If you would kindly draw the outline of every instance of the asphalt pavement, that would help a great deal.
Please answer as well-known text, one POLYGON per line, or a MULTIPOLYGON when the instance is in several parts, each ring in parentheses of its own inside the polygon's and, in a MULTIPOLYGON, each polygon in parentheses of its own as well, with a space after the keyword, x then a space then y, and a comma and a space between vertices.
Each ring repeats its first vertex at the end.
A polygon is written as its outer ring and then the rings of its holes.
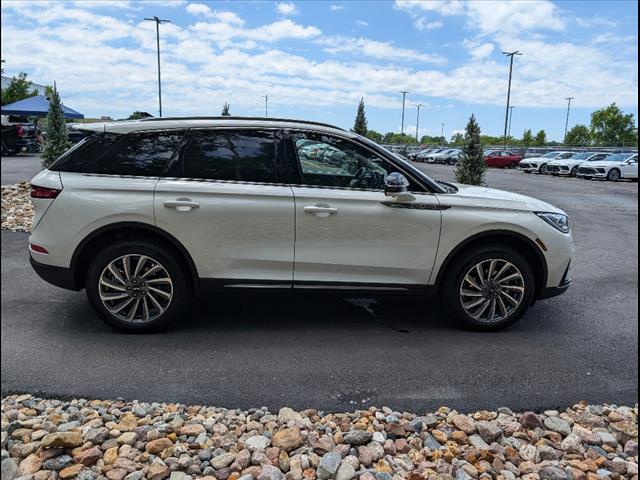
MULTIPOLYGON (((421 412, 444 404, 462 410, 508 406, 514 409, 560 407, 581 400, 627 404, 637 403, 638 343, 638 183, 612 183, 529 175, 511 170, 491 170, 487 177, 489 185, 535 196, 564 208, 572 217, 576 248, 573 271, 574 284, 565 295, 537 303, 522 320, 506 331, 484 334, 457 330, 434 301, 326 298, 252 295, 200 298, 190 313, 169 332, 147 335, 124 335, 105 325, 89 307, 83 292, 69 292, 49 285, 38 278, 28 265, 26 234, 2 231, 2 383, 2 394, 21 390, 49 395, 187 402, 239 408, 263 406, 337 410, 376 405, 421 412)), ((452 166, 422 166, 432 175, 450 181, 452 166)))
POLYGON ((0 176, 2 185, 13 184, 23 181, 29 181, 38 173, 42 170, 39 154, 31 154, 21 153, 14 156, 8 156, 2 157, 0 162, 1 168, 0 176))

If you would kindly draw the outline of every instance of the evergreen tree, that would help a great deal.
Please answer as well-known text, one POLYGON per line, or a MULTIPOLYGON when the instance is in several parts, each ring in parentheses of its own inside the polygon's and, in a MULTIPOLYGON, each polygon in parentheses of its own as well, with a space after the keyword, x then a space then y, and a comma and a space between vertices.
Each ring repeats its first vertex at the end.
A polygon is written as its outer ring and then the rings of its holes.
POLYGON ((355 120, 354 126, 352 130, 353 132, 366 137, 367 131, 367 122, 365 112, 365 107, 363 98, 362 97, 359 103, 355 120))
POLYGON ((230 105, 226 102, 225 102, 222 109, 221 116, 231 116, 230 111, 229 113, 230 105))
POLYGON ((72 145, 68 138, 66 124, 59 95, 54 85, 52 94, 49 98, 49 108, 47 116, 47 139, 44 146, 42 154, 42 164, 45 168, 52 164, 55 160, 72 145))
POLYGON ((540 130, 535 136, 534 141, 534 145, 537 146, 544 146, 547 142, 547 138, 546 133, 544 130, 540 130))
POLYGON ((531 129, 528 129, 524 131, 522 139, 522 145, 526 147, 531 146, 534 140, 533 135, 531 129))
POLYGON ((152 115, 147 112, 141 111, 136 111, 127 117, 127 120, 134 120, 153 117, 152 115))
POLYGON ((479 185, 483 184, 486 167, 481 139, 481 131, 473 113, 466 127, 464 138, 463 150, 456 167, 455 172, 456 181, 463 184, 475 185, 479 185))

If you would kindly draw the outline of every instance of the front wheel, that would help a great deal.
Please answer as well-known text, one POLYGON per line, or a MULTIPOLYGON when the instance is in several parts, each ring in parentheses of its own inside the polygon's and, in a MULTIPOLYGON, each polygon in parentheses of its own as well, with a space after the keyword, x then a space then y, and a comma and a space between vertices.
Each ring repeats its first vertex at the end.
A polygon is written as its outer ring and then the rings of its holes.
POLYGON ((538 172, 540 174, 546 174, 547 172, 547 166, 548 165, 544 164, 540 166, 538 172))
POLYGON ((607 175, 607 180, 612 181, 618 181, 621 177, 621 171, 616 168, 612 169, 611 169, 607 175))
POLYGON ((88 268, 86 279, 86 290, 89 301, 107 323, 123 331, 134 333, 151 332, 159 329, 178 317, 184 312, 188 305, 190 297, 190 283, 185 269, 173 253, 157 244, 141 241, 123 241, 110 246, 98 254, 88 268))
POLYGON ((577 173, 578 167, 576 166, 572 168, 570 174, 571 177, 576 177, 577 175, 577 173))
POLYGON ((457 257, 450 266, 442 285, 441 297, 448 312, 463 326, 477 331, 493 331, 505 328, 519 320, 533 302, 535 291, 535 279, 533 271, 527 260, 517 250, 501 245, 476 248, 457 257))

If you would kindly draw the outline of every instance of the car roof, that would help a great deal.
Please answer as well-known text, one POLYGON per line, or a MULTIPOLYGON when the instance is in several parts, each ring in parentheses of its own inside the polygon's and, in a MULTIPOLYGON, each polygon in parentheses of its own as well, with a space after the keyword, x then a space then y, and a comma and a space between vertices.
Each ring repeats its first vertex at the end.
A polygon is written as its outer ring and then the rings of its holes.
POLYGON ((224 117, 171 117, 149 118, 134 120, 126 120, 101 123, 75 124, 72 128, 76 130, 86 130, 96 132, 105 132, 126 134, 131 132, 142 131, 190 128, 223 127, 260 128, 292 128, 310 130, 316 130, 321 132, 334 133, 353 137, 357 135, 330 124, 303 120, 263 117, 236 117, 226 116, 224 117))

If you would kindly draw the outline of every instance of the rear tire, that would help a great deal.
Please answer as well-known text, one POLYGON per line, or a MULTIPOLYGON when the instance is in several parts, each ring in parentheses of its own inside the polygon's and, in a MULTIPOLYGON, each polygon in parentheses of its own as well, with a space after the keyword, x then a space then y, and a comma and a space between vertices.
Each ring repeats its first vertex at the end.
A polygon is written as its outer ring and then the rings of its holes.
POLYGON ((538 172, 540 174, 546 174, 547 172, 547 164, 544 164, 540 166, 538 172))
POLYGON ((191 295, 191 283, 185 266, 176 259, 176 255, 163 246, 144 241, 132 240, 116 243, 106 248, 95 257, 88 269, 85 282, 87 296, 94 309, 101 315, 105 322, 118 329, 130 333, 146 333, 160 330, 183 314, 188 306, 191 295))
POLYGON ((521 318, 533 302, 535 294, 535 277, 531 265, 517 250, 499 244, 476 247, 457 256, 450 265, 441 285, 440 296, 446 310, 462 327, 478 331, 496 331, 510 326, 521 318), (482 283, 474 280, 478 273, 476 268, 479 264, 486 281, 482 283), (491 278, 488 274, 494 260, 495 260, 491 278), (470 307, 475 301, 483 301, 476 307, 470 307), (472 286, 468 281, 472 279, 479 289, 472 286), (478 315, 479 311, 483 306, 487 309, 478 315), (516 301, 511 300, 503 294, 506 293, 516 301), (503 273, 499 272, 503 267, 507 268, 503 273), (507 278, 513 275, 513 279, 507 278))
POLYGON ((570 173, 571 178, 572 177, 576 177, 577 175, 577 171, 578 167, 576 166, 574 167, 573 167, 570 173))

